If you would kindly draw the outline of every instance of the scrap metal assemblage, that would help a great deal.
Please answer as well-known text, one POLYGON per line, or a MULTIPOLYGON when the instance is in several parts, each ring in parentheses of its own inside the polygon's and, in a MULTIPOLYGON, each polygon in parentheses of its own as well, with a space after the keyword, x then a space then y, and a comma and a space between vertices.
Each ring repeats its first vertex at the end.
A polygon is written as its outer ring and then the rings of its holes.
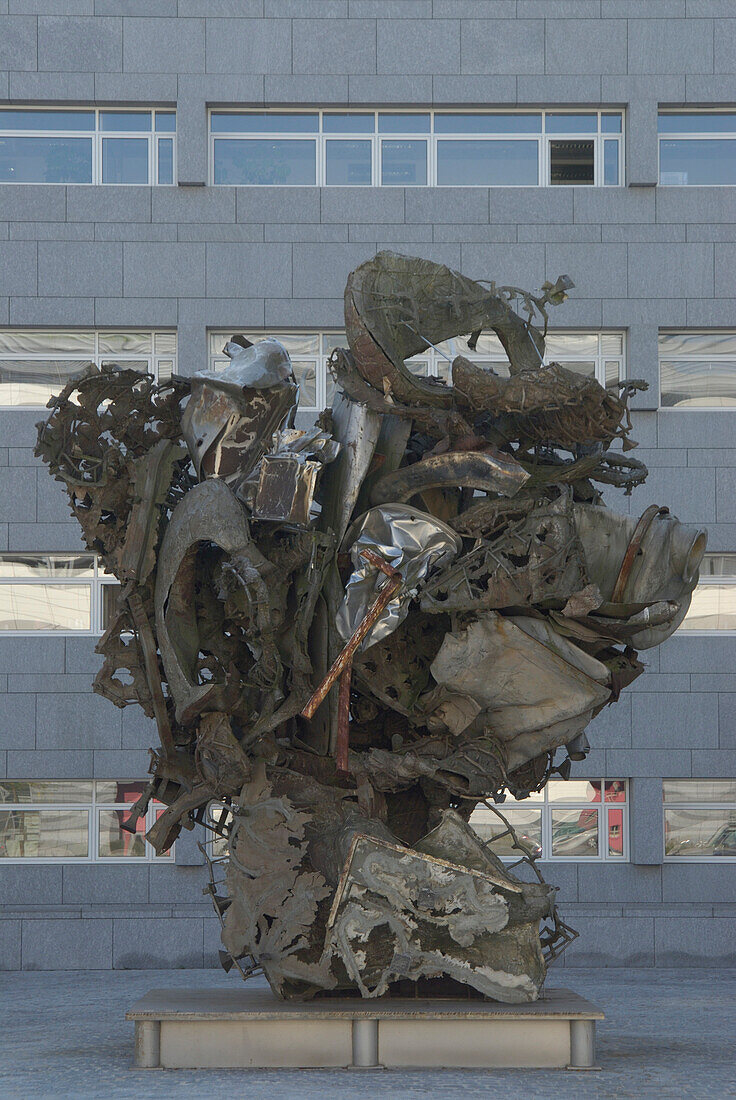
POLYGON ((349 274, 345 294, 347 347, 330 358, 338 396, 307 431, 294 426, 299 390, 287 352, 276 339, 231 338, 226 368, 162 382, 131 369, 93 366, 49 402, 50 416, 39 427, 37 452, 65 487, 88 547, 120 582, 116 606, 97 649, 104 659, 94 689, 119 707, 136 704, 157 723, 160 744, 151 751, 151 779, 125 825, 132 832, 153 798, 164 807, 147 837, 158 853, 170 848, 182 828, 204 825, 225 840, 226 854, 210 859, 210 894, 222 923, 223 963, 247 976, 262 971, 279 998, 299 998, 357 989, 364 998, 411 989, 430 995, 460 988, 507 1002, 537 999, 550 961, 575 935, 560 916, 528 840, 517 836, 498 808, 508 794, 521 800, 586 756, 588 722, 644 670, 636 654, 669 638, 687 612, 707 538, 655 505, 637 519, 603 506, 601 485, 632 491, 648 473, 630 453, 628 397, 644 384, 629 380, 608 385, 543 358, 548 309, 562 304, 573 282, 565 275, 534 293, 471 279, 433 262, 383 251, 349 274), (457 354, 448 381, 414 374, 406 363, 429 347, 464 336, 471 351, 489 329, 502 341, 509 367, 499 372, 457 354), (479 802, 493 810, 520 859, 509 867, 468 821, 479 802))

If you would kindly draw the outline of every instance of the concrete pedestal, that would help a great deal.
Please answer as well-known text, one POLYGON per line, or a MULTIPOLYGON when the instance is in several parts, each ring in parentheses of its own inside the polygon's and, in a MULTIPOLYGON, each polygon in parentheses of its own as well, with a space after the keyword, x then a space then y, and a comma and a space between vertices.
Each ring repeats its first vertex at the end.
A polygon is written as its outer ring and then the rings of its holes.
POLYGON ((591 1069, 595 1068, 595 1023, 604 1013, 576 994, 564 989, 549 989, 537 1003, 517 1005, 458 1000, 419 1000, 384 998, 374 1000, 334 999, 305 1002, 280 1002, 268 990, 246 988, 237 990, 153 990, 136 1003, 125 1017, 135 1022, 135 1065, 140 1068, 404 1068, 490 1068, 494 1067, 591 1069))

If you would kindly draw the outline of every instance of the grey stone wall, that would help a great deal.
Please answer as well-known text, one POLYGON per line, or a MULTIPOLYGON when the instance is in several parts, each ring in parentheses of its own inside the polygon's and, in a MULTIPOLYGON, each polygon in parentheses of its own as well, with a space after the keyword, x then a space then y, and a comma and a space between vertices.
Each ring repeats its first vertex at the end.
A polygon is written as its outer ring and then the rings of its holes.
MULTIPOLYGON (((645 487, 616 505, 640 512, 651 502, 667 503, 683 520, 706 524, 715 550, 736 550, 735 413, 658 413, 657 331, 659 327, 736 327, 736 202, 731 188, 657 188, 657 105, 736 103, 736 12, 728 0, 295 0, 125 0, 0 0, 0 102, 176 105, 178 113, 178 188, 0 186, 0 326, 176 326, 181 373, 190 373, 206 361, 206 328, 341 326, 344 275, 380 247, 419 253, 480 276, 532 286, 567 271, 579 287, 554 319, 560 326, 626 329, 629 374, 647 379, 650 390, 634 399, 636 434, 652 473, 645 487), (206 106, 221 105, 623 106, 627 116, 627 186, 620 189, 353 189, 207 188, 206 106)), ((576 774, 631 778, 632 861, 626 865, 549 864, 547 870, 582 937, 566 955, 566 965, 736 964, 736 865, 662 865, 661 782, 662 776, 736 776, 736 638, 675 638, 647 657, 648 672, 593 724, 591 756, 576 774)), ((198 893, 205 879, 190 837, 177 846, 177 866, 0 866, 0 968, 212 965, 217 948, 217 927, 198 893)), ((126 778, 145 774, 153 730, 132 709, 122 713, 92 695, 93 639, 2 638, 0 647, 0 776, 126 778)), ((38 412, 0 410, 0 549, 75 550, 81 543, 61 490, 31 456, 38 412)))

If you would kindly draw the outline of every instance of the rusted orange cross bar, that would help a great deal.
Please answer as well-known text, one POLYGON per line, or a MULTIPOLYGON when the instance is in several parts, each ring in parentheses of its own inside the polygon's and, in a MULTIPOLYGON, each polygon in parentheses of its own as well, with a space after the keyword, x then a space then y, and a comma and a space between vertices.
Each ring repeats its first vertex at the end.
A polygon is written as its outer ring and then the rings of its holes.
POLYGON ((301 712, 303 717, 310 719, 324 700, 337 679, 340 678, 338 705, 338 723, 336 753, 336 763, 339 771, 348 772, 350 682, 353 657, 361 643, 403 583, 401 574, 390 566, 376 552, 366 549, 361 551, 361 557, 385 574, 389 579, 378 595, 358 626, 301 712))

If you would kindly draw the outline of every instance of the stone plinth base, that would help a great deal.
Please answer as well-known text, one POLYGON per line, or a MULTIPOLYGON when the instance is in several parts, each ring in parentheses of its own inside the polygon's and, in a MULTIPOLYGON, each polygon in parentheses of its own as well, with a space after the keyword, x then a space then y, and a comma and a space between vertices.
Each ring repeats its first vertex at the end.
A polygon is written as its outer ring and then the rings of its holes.
POLYGON ((353 999, 282 1002, 263 989, 241 990, 153 990, 139 1000, 125 1016, 135 1023, 135 1066, 142 1068, 295 1068, 355 1067, 488 1068, 495 1067, 592 1069, 595 1061, 595 1023, 604 1013, 576 994, 564 989, 549 989, 537 1003, 518 1005, 459 1000, 353 999))

